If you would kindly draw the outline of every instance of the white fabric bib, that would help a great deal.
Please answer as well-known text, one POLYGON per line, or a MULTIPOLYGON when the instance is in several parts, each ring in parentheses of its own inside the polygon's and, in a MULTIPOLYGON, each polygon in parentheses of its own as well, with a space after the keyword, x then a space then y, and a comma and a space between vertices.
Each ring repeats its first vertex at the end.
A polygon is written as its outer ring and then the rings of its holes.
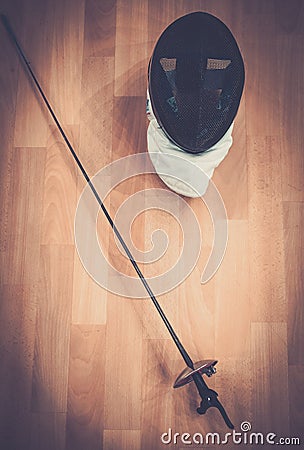
MULTIPOLYGON (((157 173, 163 181, 170 189, 179 194, 189 197, 198 197, 203 196, 207 189, 209 181, 213 174, 214 170, 222 161, 226 156, 233 142, 232 137, 233 123, 220 141, 215 145, 206 151, 199 154, 193 154, 186 152, 169 140, 159 125, 153 113, 148 93, 147 102, 147 115, 150 121, 147 132, 148 151, 152 162, 157 173), (198 180, 193 181, 193 164, 208 176, 203 176, 198 180), (170 157, 167 155, 174 155, 179 157, 174 159, 174 164, 168 164, 170 157)), ((198 171, 196 170, 196 176, 198 171)))

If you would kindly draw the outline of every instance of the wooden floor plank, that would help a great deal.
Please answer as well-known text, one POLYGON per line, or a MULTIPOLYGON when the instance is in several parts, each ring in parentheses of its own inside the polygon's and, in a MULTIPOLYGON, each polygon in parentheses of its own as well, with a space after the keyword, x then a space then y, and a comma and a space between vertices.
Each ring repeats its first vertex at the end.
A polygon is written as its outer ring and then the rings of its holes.
POLYGON ((303 390, 304 369, 303 365, 290 365, 288 369, 289 395, 290 404, 289 402, 290 428, 290 435, 295 437, 299 437, 303 443, 303 440, 303 414, 304 414, 303 399, 304 395, 303 390))
MULTIPOLYGON (((158 296, 159 302, 169 320, 173 324, 177 324, 177 319, 178 301, 179 295, 174 284, 168 292, 171 281, 170 273, 176 272, 175 267, 179 260, 181 251, 180 247, 181 231, 177 218, 170 214, 172 210, 177 215, 179 211, 179 205, 178 200, 170 197, 170 206, 166 200, 167 190, 164 198, 160 199, 158 193, 153 194, 153 191, 148 191, 147 185, 147 194, 144 198, 142 206, 145 210, 135 223, 140 227, 140 218, 143 221, 145 233, 140 233, 140 228, 133 227, 133 233, 135 245, 144 252, 144 259, 143 270, 146 277, 150 282, 151 285, 161 286, 164 293, 158 296), (150 205, 154 205, 154 209, 149 209, 150 205), (162 240, 160 239, 160 233, 163 233, 162 240), (141 242, 139 241, 138 236, 141 236, 141 242), (153 257, 150 252, 155 252, 153 257), (156 277, 158 281, 155 283, 156 277), (156 233, 159 233, 158 238, 156 233), (155 262, 148 262, 152 260, 155 262)), ((168 339, 169 334, 156 309, 148 296, 145 300, 136 301, 134 307, 143 324, 143 333, 145 339, 168 339)))
POLYGON ((141 440, 141 436, 139 430, 105 430, 104 434, 103 445, 105 449, 112 450, 126 450, 130 449, 139 450, 142 448, 140 444, 141 440))
POLYGON ((247 219, 248 215, 248 183, 247 150, 246 132, 245 109, 245 98, 243 98, 234 125, 232 137, 233 137, 233 144, 227 156, 215 171, 212 180, 222 196, 227 212, 228 219, 237 220, 247 219))
POLYGON ((71 332, 69 373, 68 403, 66 449, 80 450, 87 447, 91 450, 97 450, 101 448, 102 436, 104 424, 104 395, 105 379, 104 375, 105 353, 105 328, 102 326, 90 325, 78 325, 72 327, 71 332))
POLYGON ((31 401, 32 369, 34 354, 36 311, 36 293, 34 289, 24 285, 5 285, 0 288, 0 357, 1 361, 0 368, 0 448, 13 449, 20 448, 29 449, 31 419, 30 415, 31 401))
POLYGON ((79 125, 80 119, 81 97, 81 81, 84 33, 84 18, 85 0, 64 0, 60 2, 50 2, 48 5, 47 15, 52 18, 52 22, 54 26, 51 36, 51 51, 49 55, 50 74, 49 83, 49 97, 53 107, 62 124, 67 125, 79 125))
POLYGON ((304 215, 304 205, 300 202, 284 202, 284 236, 285 258, 286 294, 288 301, 288 360, 291 365, 304 365, 304 327, 303 294, 303 277, 302 272, 304 252, 304 248, 303 235, 300 228, 304 215))
POLYGON ((280 127, 283 126, 282 117, 283 110, 280 106, 280 93, 276 83, 273 78, 273 72, 279 72, 281 64, 281 59, 277 57, 280 50, 276 35, 276 30, 274 18, 276 8, 274 2, 256 1, 254 6, 243 3, 242 7, 244 11, 243 20, 243 29, 241 47, 244 53, 246 74, 246 134, 252 136, 278 136, 280 133, 280 127), (259 76, 256 76, 256 72, 249 69, 259 64, 259 76))
POLYGON ((10 188, 8 224, 9 222, 10 232, 7 241, 5 256, 6 264, 2 267, 3 279, 4 283, 13 285, 24 284, 37 286, 38 282, 41 235, 41 224, 43 201, 43 188, 45 165, 46 160, 45 149, 41 148, 19 148, 14 150, 12 161, 12 167, 10 188))
MULTIPOLYGON (((76 205, 76 198, 77 180, 75 164, 58 131, 52 125, 50 134, 47 144, 44 184, 43 213, 43 221, 41 242, 45 245, 52 244, 74 244, 74 239, 73 229, 74 225, 74 217, 76 205)), ((78 127, 70 128, 70 135, 75 136, 72 141, 77 141, 77 135, 78 127)))
POLYGON ((31 413, 31 431, 30 450, 37 450, 44 448, 47 450, 65 450, 65 439, 66 417, 66 413, 54 413, 31 413))
POLYGON ((271 137, 262 138, 256 137, 249 138, 250 151, 248 153, 248 180, 249 184, 248 191, 249 245, 250 261, 251 265, 249 286, 251 307, 251 321, 285 321, 287 308, 284 273, 283 219, 280 160, 280 142, 277 138, 271 137))
POLYGON ((116 0, 108 0, 101 3, 97 0, 87 0, 85 3, 85 20, 84 43, 84 53, 83 51, 84 58, 106 56, 114 56, 115 54, 116 15, 116 0))
MULTIPOLYGON (((0 168, 1 186, 0 199, 1 203, 0 230, 0 251, 5 250, 7 242, 8 231, 8 219, 10 194, 9 189, 11 181, 12 171, 13 145, 14 128, 16 108, 19 60, 17 56, 12 50, 11 44, 3 27, 1 27, 0 33, 0 37, 2 44, 0 50, 0 62, 1 66, 0 79, 0 88, 1 92, 5 91, 6 95, 0 95, 0 116, 2 121, 0 137, 0 145, 2 154, 0 168)), ((20 26, 20 21, 13 17, 10 5, 2 5, 3 9, 7 14, 16 24, 20 26)))
POLYGON ((155 448, 157 440, 156 436, 165 432, 168 427, 172 426, 173 420, 173 391, 172 387, 174 374, 172 374, 172 354, 171 341, 167 339, 160 340, 156 339, 145 339, 143 343, 142 394, 142 408, 141 431, 142 440, 141 443, 141 448, 145 448, 148 450, 155 448))
POLYGON ((228 358, 232 358, 236 361, 242 361, 247 359, 250 351, 250 296, 248 291, 249 273, 249 256, 248 247, 249 241, 247 221, 230 221, 228 225, 229 229, 229 238, 228 245, 224 260, 221 269, 217 275, 215 281, 216 285, 215 292, 217 305, 215 318, 216 324, 216 338, 215 351, 216 357, 224 361, 228 358), (227 303, 227 298, 234 299, 227 303))
POLYGON ((139 3, 135 0, 131 0, 127 3, 123 0, 117 0, 116 31, 115 64, 115 96, 142 96, 146 89, 146 78, 148 62, 147 46, 148 14, 148 0, 143 0, 139 3))
POLYGON ((114 430, 140 430, 141 410, 141 392, 142 386, 141 382, 142 358, 142 331, 141 326, 134 313, 132 301, 110 295, 108 302, 107 320, 109 325, 106 331, 106 351, 105 374, 105 429, 114 430))
MULTIPOLYGON (((48 126, 49 116, 24 66, 20 64, 18 86, 16 115, 14 139, 14 146, 19 147, 45 147, 49 133, 48 126)), ((53 22, 49 22, 49 26, 47 26, 47 6, 49 2, 40 3, 32 0, 24 7, 23 24, 23 33, 16 30, 17 39, 22 39, 22 45, 27 57, 31 64, 31 68, 35 73, 41 85, 46 92, 49 92, 50 48, 49 33, 52 33, 53 22)))
POLYGON ((146 151, 146 116, 145 112, 146 98, 145 94, 141 92, 141 96, 133 97, 129 96, 114 98, 113 125, 114 132, 113 135, 113 159, 121 158, 125 156, 132 155, 136 153, 141 153, 146 151), (131 110, 133 114, 129 114, 131 110), (136 122, 134 119, 136 116, 136 122))
MULTIPOLYGON (((256 431, 259 431, 256 422, 256 416, 253 410, 253 397, 259 396, 260 389, 259 384, 254 384, 256 381, 253 376, 252 361, 251 355, 249 351, 248 355, 238 358, 229 357, 220 359, 217 365, 217 372, 214 376, 214 388, 219 395, 218 398, 225 408, 230 419, 234 425, 238 432, 243 421, 249 422, 256 431)), ((218 414, 214 414, 218 429, 223 433, 226 433, 225 425, 218 414)), ((234 448, 232 442, 228 447, 234 448)))
POLYGON ((214 291, 210 286, 208 290, 202 289, 198 294, 197 285, 201 287, 200 282, 201 274, 198 270, 194 270, 192 274, 188 277, 179 289, 179 294, 176 332, 178 333, 183 344, 189 353, 195 361, 199 360, 212 358, 215 353, 215 331, 214 291), (213 295, 208 295, 211 291, 213 295))
POLYGON ((110 56, 108 57, 89 57, 83 60, 82 77, 80 131, 80 140, 78 153, 86 168, 86 171, 92 176, 104 166, 111 161, 112 143, 112 126, 113 104, 114 76, 114 58, 110 56))
POLYGON ((40 281, 38 295, 38 306, 36 332, 34 365, 32 393, 32 411, 39 413, 65 413, 67 409, 68 368, 70 335, 69 328, 71 320, 72 281, 74 249, 70 246, 52 245, 54 246, 42 246, 40 264, 40 281), (61 283, 63 274, 65 282, 61 283))
POLYGON ((280 2, 276 5, 275 14, 275 21, 277 33, 283 35, 283 36, 290 35, 299 37, 304 34, 304 28, 303 24, 304 12, 303 6, 301 2, 297 0, 292 0, 288 8, 285 2, 280 2))
POLYGON ((282 406, 288 404, 288 377, 287 354, 287 328, 286 323, 252 323, 251 330, 251 356, 254 362, 252 369, 252 386, 254 387, 253 398, 253 411, 255 428, 262 432, 266 432, 270 430, 280 436, 289 436, 289 414, 288 409, 282 406))
MULTIPOLYGON (((74 226, 75 232, 75 249, 73 283, 72 324, 105 324, 107 315, 106 313, 107 297, 106 282, 108 275, 108 267, 106 261, 108 253, 109 237, 111 232, 111 228, 104 214, 100 210, 98 214, 98 205, 94 196, 86 185, 83 177, 79 175, 77 183, 77 195, 78 201, 77 208, 81 208, 83 212, 80 216, 78 210, 75 214, 74 226), (105 259, 103 264, 96 260, 96 255, 103 253, 105 259), (82 196, 84 187, 89 194, 84 201, 82 196)), ((98 178, 99 182, 94 181, 94 185, 99 193, 105 183, 105 178, 98 178)))
POLYGON ((86 271, 81 262, 76 251, 75 253, 74 260, 73 283, 73 293, 72 316, 72 324, 106 324, 106 318, 107 292, 93 279, 90 276, 86 271))
POLYGON ((300 86, 304 77, 304 69, 303 64, 297 64, 299 54, 303 53, 303 36, 296 34, 296 29, 292 29, 291 33, 285 34, 279 38, 279 47, 277 53, 279 59, 282 54, 286 55, 285 63, 280 72, 279 83, 283 115, 283 125, 280 130, 280 136, 282 144, 282 192, 284 201, 304 201, 303 175, 304 165, 302 131, 302 118, 301 111, 304 98, 303 90, 300 86), (287 86, 293 86, 292 90, 287 86))

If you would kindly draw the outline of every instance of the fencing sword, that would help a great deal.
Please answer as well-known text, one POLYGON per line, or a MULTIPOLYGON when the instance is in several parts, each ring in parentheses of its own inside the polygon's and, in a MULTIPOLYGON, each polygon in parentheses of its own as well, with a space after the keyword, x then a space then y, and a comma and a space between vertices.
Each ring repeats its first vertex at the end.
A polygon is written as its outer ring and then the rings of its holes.
POLYGON ((202 375, 204 374, 209 377, 216 373, 216 360, 206 360, 193 362, 189 355, 183 346, 161 307, 154 294, 123 238, 113 221, 110 215, 73 147, 63 129, 42 89, 40 84, 24 52, 21 47, 11 26, 6 16, 1 13, 1 20, 29 74, 44 102, 71 154, 89 186, 112 229, 118 239, 137 274, 159 314, 181 355, 187 367, 183 370, 177 378, 173 387, 177 388, 194 381, 201 399, 200 405, 197 409, 198 414, 205 414, 209 408, 214 407, 218 409, 222 416, 226 424, 231 429, 235 428, 218 398, 218 393, 208 387, 202 375))

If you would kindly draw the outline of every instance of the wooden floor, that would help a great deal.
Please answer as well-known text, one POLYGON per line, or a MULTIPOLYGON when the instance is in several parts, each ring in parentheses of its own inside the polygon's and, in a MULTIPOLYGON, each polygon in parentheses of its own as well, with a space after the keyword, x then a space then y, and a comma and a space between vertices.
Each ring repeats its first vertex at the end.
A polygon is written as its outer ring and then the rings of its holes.
MULTIPOLYGON (((1 11, 7 14, 45 91, 91 177, 107 164, 125 156, 146 151, 145 99, 147 63, 157 37, 172 20, 190 11, 201 10, 215 14, 231 28, 244 55, 246 70, 245 92, 235 126, 233 147, 214 175, 214 180, 224 199, 229 220, 229 240, 225 257, 219 270, 209 283, 202 285, 200 279, 213 239, 211 220, 200 199, 186 200, 200 220, 203 233, 203 247, 197 265, 189 277, 173 291, 159 297, 160 302, 193 360, 218 358, 218 372, 209 383, 218 393, 238 431, 242 422, 249 421, 254 432, 273 433, 281 437, 303 437, 304 411, 304 357, 303 282, 304 245, 302 228, 304 220, 303 152, 304 64, 304 3, 300 0, 185 0, 0 0, 1 11)), ((184 364, 150 300, 132 300, 108 292, 92 280, 80 263, 74 240, 74 220, 78 198, 85 184, 39 97, 35 93, 10 41, 0 25, 0 190, 1 204, 0 227, 0 448, 6 450, 125 450, 175 448, 190 448, 195 444, 184 444, 180 437, 165 446, 160 437, 171 428, 174 434, 219 432, 223 438, 227 429, 216 410, 209 410, 205 416, 197 415, 198 397, 193 385, 174 391, 171 386, 184 364)), ((143 251, 151 248, 152 231, 163 227, 171 238, 164 264, 175 264, 181 242, 181 232, 175 220, 166 212, 153 209, 140 214, 133 227, 134 243, 143 251)), ((105 201, 112 214, 132 194, 143 189, 166 188, 154 174, 134 178, 116 187, 105 201)), ((100 216, 101 241, 112 264, 133 276, 132 269, 116 249, 108 225, 100 216)), ((140 267, 150 276, 159 274, 163 266, 155 264, 140 267)), ((226 448, 247 448, 231 443, 226 448)))

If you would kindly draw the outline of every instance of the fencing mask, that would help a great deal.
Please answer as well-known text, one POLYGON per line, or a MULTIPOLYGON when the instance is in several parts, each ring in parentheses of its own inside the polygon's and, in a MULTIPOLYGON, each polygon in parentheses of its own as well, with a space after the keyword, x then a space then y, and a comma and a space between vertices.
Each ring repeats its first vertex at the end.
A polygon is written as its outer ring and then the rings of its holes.
POLYGON ((149 82, 148 89, 152 108, 158 123, 170 141, 188 153, 196 154, 206 151, 220 141, 230 127, 236 115, 244 86, 244 63, 238 46, 232 34, 225 24, 212 15, 204 12, 194 12, 178 19, 168 26, 161 35, 156 44, 149 65, 149 82))

